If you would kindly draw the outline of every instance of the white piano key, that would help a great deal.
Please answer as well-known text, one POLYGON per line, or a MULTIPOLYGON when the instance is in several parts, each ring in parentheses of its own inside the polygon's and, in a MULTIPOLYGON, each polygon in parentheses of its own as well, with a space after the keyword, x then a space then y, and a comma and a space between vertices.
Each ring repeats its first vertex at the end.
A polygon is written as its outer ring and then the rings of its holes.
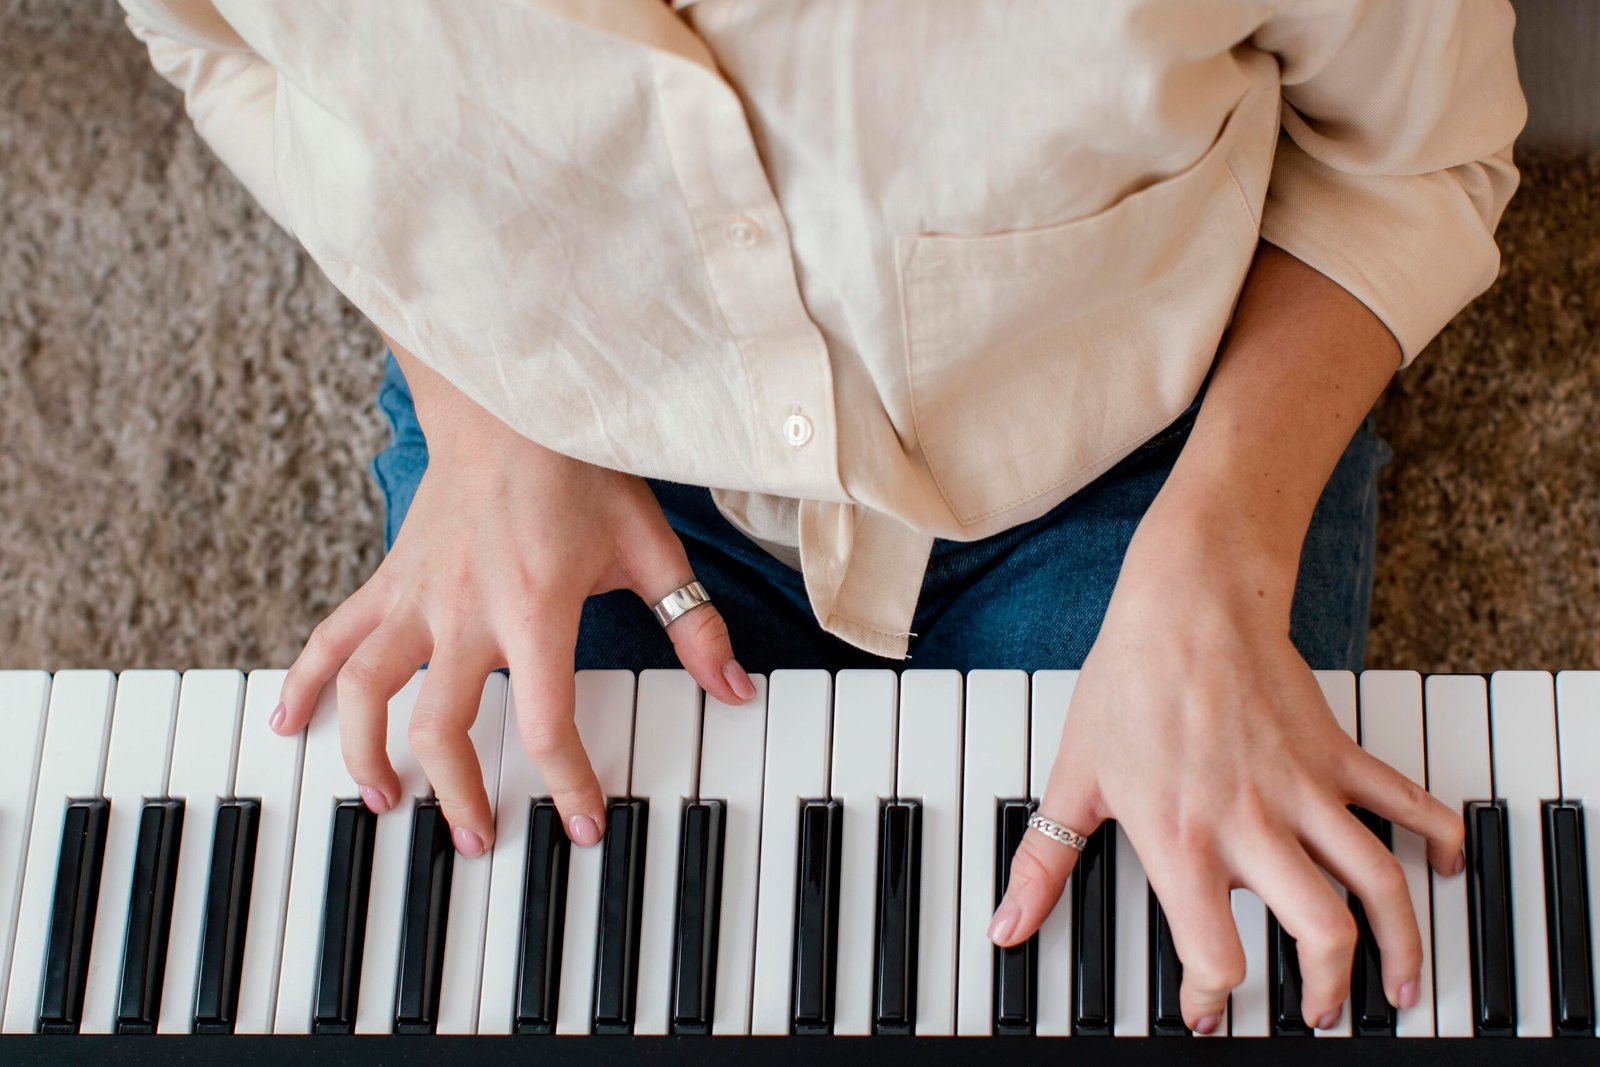
POLYGON ((648 801, 645 866, 635 1006, 635 1035, 663 1035, 670 1031, 678 866, 683 805, 695 796, 699 759, 702 692, 692 677, 683 670, 647 670, 639 673, 630 795, 648 801))
POLYGON ((44 966, 61 844, 63 816, 68 799, 100 796, 116 678, 103 670, 58 671, 51 687, 44 741, 28 843, 26 871, 18 913, 3 1026, 4 1033, 32 1033, 37 1025, 44 966))
POLYGON ((208 892, 211 854, 218 801, 232 793, 245 682, 239 671, 195 669, 183 673, 167 790, 170 796, 184 801, 185 808, 158 1027, 160 1033, 190 1033, 193 1029, 198 964, 208 892))
MULTIPOLYGON (((1424 752, 1422 687, 1420 676, 1414 671, 1363 671, 1360 684, 1360 735, 1362 747, 1413 781, 1426 787, 1427 773, 1424 752)), ((1424 838, 1397 824, 1391 826, 1392 850, 1406 877, 1419 932, 1432 930, 1430 895, 1431 875, 1424 838)), ((1435 1032, 1431 938, 1421 937, 1420 999, 1412 1008, 1396 1010, 1396 1035, 1400 1037, 1432 1037, 1435 1032)))
POLYGON ((831 676, 825 670, 779 670, 770 679, 757 910, 751 1032, 758 1035, 788 1034, 791 1026, 791 989, 798 848, 798 817, 801 800, 828 796, 829 725, 831 720, 831 676))
POLYGON ((491 857, 490 883, 477 1033, 507 1035, 514 1031, 529 819, 532 800, 550 795, 541 774, 521 744, 512 679, 505 700, 496 821, 496 841, 491 857))
POLYGON ((179 687, 179 675, 168 670, 126 670, 118 676, 103 794, 111 804, 80 1033, 112 1033, 115 1023, 136 846, 144 800, 164 796, 179 687))
MULTIPOLYGON (((1357 683, 1353 672, 1338 670, 1319 670, 1313 672, 1332 713, 1343 731, 1354 741, 1358 739, 1357 683)), ((1334 1026, 1324 1030, 1314 1030, 1313 1035, 1320 1037, 1350 1037, 1353 1031, 1353 1021, 1350 1001, 1348 997, 1340 1006, 1340 1015, 1334 1026)), ((1329 881, 1342 898, 1348 900, 1348 893, 1342 884, 1328 875, 1329 881)))
POLYGON ((966 723, 963 756, 961 845, 960 926, 958 949, 957 1030, 958 1035, 990 1035, 993 1023, 993 945, 986 933, 998 901, 995 892, 998 800, 1023 798, 1028 792, 1029 675, 1017 670, 974 670, 967 674, 966 723))
POLYGON ((831 778, 832 796, 844 805, 839 908, 834 1027, 835 1035, 868 1035, 872 1030, 877 938, 876 925, 880 802, 894 797, 894 775, 897 678, 892 670, 840 670, 835 679, 833 748, 831 778))
MULTIPOLYGON (((556 1027, 558 1034, 588 1034, 592 1029, 596 947, 603 857, 603 846, 581 847, 574 845, 571 850, 556 1027)), ((579 671, 576 676, 576 720, 579 733, 607 800, 625 796, 628 788, 633 727, 635 675, 627 670, 579 671)))
POLYGON ((707 694, 704 703, 699 799, 725 801, 724 847, 712 1034, 737 1035, 750 1033, 762 809, 765 736, 767 725, 767 679, 762 675, 751 675, 757 695, 744 705, 730 706, 707 694))
POLYGON ((1244 980, 1234 989, 1229 1006, 1228 1034, 1238 1037, 1267 1037, 1271 1034, 1268 968, 1267 913, 1264 903, 1256 893, 1248 889, 1240 888, 1232 890, 1230 897, 1232 911, 1245 956, 1246 968, 1244 980))
POLYGON ((399 957, 416 801, 430 797, 432 791, 409 741, 408 732, 413 709, 426 675, 426 670, 419 671, 388 703, 387 753, 401 784, 398 802, 378 818, 374 844, 372 877, 355 1024, 357 1034, 387 1034, 393 1031, 399 957))
POLYGON ((44 671, 0 670, 0 747, 0 1017, 4 1012, 18 908, 21 898, 27 851, 44 739, 50 676, 44 671))
POLYGON ((1147 1036, 1149 1031, 1149 886, 1142 865, 1124 829, 1119 824, 1115 834, 1116 861, 1115 866, 1115 962, 1113 1036, 1147 1036))
POLYGON ((919 799, 922 804, 922 868, 919 919, 915 1034, 919 1036, 949 1036, 955 1032, 959 879, 960 875, 962 712, 963 676, 955 670, 912 669, 901 672, 896 792, 901 799, 919 799))
MULTIPOLYGON (((286 670, 261 668, 248 673, 234 780, 228 798, 259 800, 260 816, 243 957, 235 1033, 260 1034, 273 1032, 277 1003, 291 871, 294 861, 306 733, 283 738, 272 732, 267 722, 277 705, 286 670)), ((328 707, 319 709, 319 717, 332 717, 331 700, 328 707)), ((323 724, 322 732, 333 731, 336 740, 337 723, 323 724)), ((309 1001, 303 1030, 309 1027, 309 1001)))
MULTIPOLYGON (((1036 1034, 1040 1036, 1064 1036, 1070 1034, 1073 1011, 1072 983, 1075 967, 1072 951, 1072 920, 1071 881, 1056 905, 1039 930, 1036 1034)), ((1036 802, 1041 800, 1058 751, 1078 671, 1037 671, 1032 675, 1031 728, 1029 747, 1029 794, 1036 802)))
POLYGON ((1591 947, 1594 954, 1592 975, 1600 976, 1600 934, 1595 933, 1600 921, 1600 819, 1595 814, 1600 808, 1600 671, 1563 671, 1556 675, 1561 786, 1564 797, 1581 801, 1585 810, 1585 841, 1591 947))
MULTIPOLYGON (((447 919, 437 1033, 449 1035, 474 1034, 479 1010, 493 853, 469 859, 458 854, 454 855, 449 910, 447 919)), ((508 685, 506 675, 496 672, 488 676, 480 697, 478 713, 469 734, 479 762, 492 814, 496 814, 508 685)), ((494 848, 499 848, 498 822, 494 848)), ((516 745, 516 733, 511 734, 511 744, 516 745)))
MULTIPOLYGON (((1481 675, 1455 676, 1434 675, 1425 680, 1427 783, 1430 792, 1452 811, 1461 814, 1467 801, 1492 799, 1487 687, 1481 675)), ((1474 1027, 1468 893, 1465 875, 1444 876, 1432 874, 1432 946, 1435 980, 1436 1027, 1439 1037, 1474 1037, 1474 1027)))
MULTIPOLYGON (((292 837, 292 870, 282 931, 281 975, 278 985, 273 1033, 310 1034, 314 1019, 334 810, 338 799, 359 799, 359 790, 344 764, 339 736, 336 682, 331 680, 323 689, 304 735, 304 762, 299 784, 297 818, 292 837)), ((242 784, 247 747, 242 749, 239 796, 248 796, 242 784)), ((253 721, 248 693, 245 729, 247 738, 253 721)), ((260 739, 262 744, 285 743, 269 735, 260 739)), ((251 900, 252 924, 255 918, 255 900, 251 900)), ((369 908, 368 929, 374 919, 369 908)), ((374 865, 374 882, 380 876, 374 865)), ((363 958, 363 970, 371 962, 363 958)))
POLYGON ((1542 801, 1559 797, 1560 791, 1552 675, 1539 671, 1498 671, 1490 677, 1491 755, 1495 793, 1507 803, 1511 857, 1514 966, 1519 1037, 1544 1037, 1552 1034, 1544 883, 1542 801))

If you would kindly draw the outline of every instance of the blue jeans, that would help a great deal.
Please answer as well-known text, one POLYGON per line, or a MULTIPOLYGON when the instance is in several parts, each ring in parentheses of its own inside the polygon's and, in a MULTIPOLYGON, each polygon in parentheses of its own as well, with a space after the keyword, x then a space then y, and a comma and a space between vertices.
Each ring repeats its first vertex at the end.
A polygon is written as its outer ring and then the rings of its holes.
MULTIPOLYGON (((653 480, 649 482, 694 571, 728 622, 736 657, 752 673, 787 667, 1021 668, 1027 670, 1081 667, 1099 631, 1129 541, 1188 439, 1198 400, 1185 414, 1089 485, 1038 519, 971 543, 936 539, 911 627, 913 633, 907 662, 868 654, 822 630, 811 611, 801 575, 748 539, 719 513, 706 488, 653 480)), ((1352 439, 1318 502, 1303 550, 1291 616, 1291 639, 1312 668, 1360 670, 1363 664, 1374 564, 1378 470, 1393 455, 1368 416, 1352 439)), ((575 657, 577 669, 678 667, 672 646, 646 605, 629 590, 591 597, 584 607, 575 657)), ((427 448, 404 377, 391 353, 378 401, 392 428, 393 441, 371 464, 386 504, 385 548, 391 546, 427 465, 427 448)))

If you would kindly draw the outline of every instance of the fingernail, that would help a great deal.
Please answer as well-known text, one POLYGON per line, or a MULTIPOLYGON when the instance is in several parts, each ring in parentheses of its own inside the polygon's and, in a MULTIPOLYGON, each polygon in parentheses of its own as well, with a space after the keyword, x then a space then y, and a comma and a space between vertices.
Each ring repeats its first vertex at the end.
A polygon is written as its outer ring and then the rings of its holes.
POLYGON ((360 788, 360 796, 372 812, 382 814, 390 808, 390 804, 385 795, 372 787, 364 786, 360 788))
POLYGON ((988 930, 988 937, 994 944, 1002 944, 1010 937, 1020 918, 1020 908, 1013 901, 1007 900, 1001 904, 992 917, 988 930))
POLYGON ((723 674, 731 689, 743 700, 751 700, 756 694, 756 688, 746 672, 736 660, 731 659, 724 665, 723 674))
POLYGON ((1464 871, 1465 865, 1465 856, 1463 851, 1458 852, 1453 868, 1453 874, 1458 875, 1464 871))
POLYGON ((456 848, 459 853, 469 858, 478 857, 484 850, 484 844, 479 835, 464 827, 457 827, 452 830, 452 838, 456 848))
POLYGON ((1403 1009, 1410 1009, 1418 1003, 1420 992, 1419 980, 1414 977, 1401 986, 1399 997, 1399 1007, 1403 1009))
POLYGON ((269 727, 275 732, 279 730, 286 716, 286 706, 280 701, 269 717, 269 727))
POLYGON ((600 832, 597 824, 591 817, 580 815, 573 815, 568 820, 569 833, 573 841, 582 846, 587 846, 595 844, 600 840, 600 832))
POLYGON ((1208 1035, 1214 1031, 1218 1025, 1220 1020, 1219 1014, 1213 1013, 1202 1018, 1196 1023, 1194 1030, 1197 1034, 1204 1035, 1208 1035))
POLYGON ((1317 1022, 1315 1028, 1319 1030, 1328 1030, 1334 1027, 1338 1022, 1340 1015, 1339 1010, 1330 1010, 1323 1015, 1317 1022))

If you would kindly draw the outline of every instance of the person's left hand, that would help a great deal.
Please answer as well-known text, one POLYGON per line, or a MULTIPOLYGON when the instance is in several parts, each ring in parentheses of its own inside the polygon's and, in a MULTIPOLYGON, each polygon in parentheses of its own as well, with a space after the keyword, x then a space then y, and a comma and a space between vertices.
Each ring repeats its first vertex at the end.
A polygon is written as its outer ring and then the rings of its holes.
MULTIPOLYGON (((1044 815, 1086 835, 1110 817, 1125 829, 1166 912, 1183 969, 1181 1000, 1185 1024, 1204 1034, 1216 1028, 1230 992, 1244 978, 1245 960, 1229 903, 1232 887, 1253 888, 1299 945, 1305 1020, 1322 1029, 1334 1024, 1348 994, 1357 930, 1346 902, 1318 869, 1319 864, 1362 900, 1381 951, 1384 990, 1391 1004, 1408 1008, 1418 1000, 1421 942, 1404 875, 1394 856, 1346 808, 1361 806, 1426 838, 1429 861, 1442 875, 1461 871, 1463 819, 1405 777, 1365 752, 1338 727, 1312 672, 1288 636, 1295 561, 1270 561, 1233 535, 1163 518, 1156 507, 1133 539, 1100 634, 1079 676, 1059 751, 1039 808, 1044 815)), ((1057 901, 1079 854, 1030 829, 1013 859, 1009 888, 989 927, 992 941, 1009 947, 1034 934, 1057 901)))

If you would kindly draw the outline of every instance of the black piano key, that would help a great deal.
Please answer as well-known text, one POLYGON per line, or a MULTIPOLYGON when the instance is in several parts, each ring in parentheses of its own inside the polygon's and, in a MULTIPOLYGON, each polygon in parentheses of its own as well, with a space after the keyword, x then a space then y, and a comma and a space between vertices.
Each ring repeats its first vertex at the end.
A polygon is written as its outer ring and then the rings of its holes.
MULTIPOLYGON (((1391 1036, 1395 1034, 1396 1018, 1395 1009, 1387 999, 1383 984, 1379 947, 1362 902, 1352 893, 1349 898, 1349 907, 1357 925, 1358 938, 1351 983, 1351 1000, 1353 1030, 1357 1036, 1391 1036)), ((1351 812, 1388 848, 1392 848, 1392 835, 1388 821, 1364 809, 1354 807, 1351 812)))
POLYGON ((417 800, 414 813, 397 980, 394 1032, 400 1034, 432 1034, 437 1025, 446 933, 455 853, 452 845, 450 828, 435 799, 417 800))
POLYGON ((120 985, 116 1029, 119 1034, 154 1034, 158 1020, 185 808, 182 800, 165 799, 147 802, 142 810, 135 854, 120 985))
POLYGON ((1191 1032, 1184 1022, 1180 1001, 1182 967, 1173 939, 1170 925, 1153 891, 1149 895, 1149 993, 1151 1033, 1157 1036, 1190 1036, 1191 1032))
MULTIPOLYGON (((1022 944, 1010 947, 993 947, 993 1032, 998 1036, 1028 1036, 1033 1033, 1036 1015, 1037 966, 1037 933, 1022 944)), ((1012 859, 1024 836, 1033 807, 1030 800, 1007 800, 998 802, 996 816, 996 855, 995 902, 1002 900, 1009 880, 1012 859)))
POLYGON ((1111 1036, 1113 1023, 1115 964, 1115 885, 1114 840, 1115 822, 1109 820, 1089 836, 1073 874, 1073 952, 1076 970, 1074 985, 1074 1032, 1081 1036, 1111 1036))
POLYGON ((360 800, 340 800, 334 810, 313 1030, 314 1034, 351 1034, 354 1030, 369 899, 377 816, 360 800))
POLYGON ((1268 944, 1268 976, 1269 1006, 1272 1037, 1310 1037, 1315 1029, 1303 1017, 1302 1004, 1303 992, 1296 940, 1279 925, 1275 917, 1269 911, 1267 928, 1268 944))
POLYGON ((242 799, 220 802, 216 815, 196 990, 194 1029, 199 1034, 232 1034, 236 1018, 260 816, 260 800, 242 799))
POLYGON ((1591 1036, 1594 1032, 1593 978, 1590 951, 1591 926, 1588 911, 1588 889, 1585 868, 1583 809, 1577 801, 1546 801, 1543 806, 1550 977, 1554 1031, 1559 1036, 1591 1036))
POLYGON ((713 1017, 718 929, 719 925, 725 803, 721 800, 689 802, 683 808, 678 874, 674 964, 672 1033, 709 1035, 713 1017))
POLYGON ((834 800, 814 800, 803 803, 800 814, 792 983, 792 1031, 797 1034, 828 1034, 832 1031, 836 969, 841 837, 844 807, 834 800))
POLYGON ((518 973, 517 1013, 515 1027, 517 1034, 553 1034, 555 1029, 563 935, 570 842, 562 828, 558 810, 550 800, 532 801, 526 862, 518 973))
POLYGON ((643 800, 614 801, 608 806, 596 947, 593 1032, 599 1034, 631 1034, 635 1018, 635 1003, 649 805, 643 800))
POLYGON ((64 815, 61 845, 47 945, 37 1032, 45 1034, 76 1034, 81 1021, 111 802, 105 798, 70 800, 64 815))
POLYGON ((1475 1030, 1478 1036, 1515 1036, 1517 1020, 1516 987, 1514 981, 1508 827, 1504 802, 1471 801, 1465 805, 1466 848, 1475 1030))
POLYGON ((917 801, 886 801, 881 805, 880 820, 873 1031, 881 1035, 911 1035, 915 1031, 921 858, 921 803, 917 801))

